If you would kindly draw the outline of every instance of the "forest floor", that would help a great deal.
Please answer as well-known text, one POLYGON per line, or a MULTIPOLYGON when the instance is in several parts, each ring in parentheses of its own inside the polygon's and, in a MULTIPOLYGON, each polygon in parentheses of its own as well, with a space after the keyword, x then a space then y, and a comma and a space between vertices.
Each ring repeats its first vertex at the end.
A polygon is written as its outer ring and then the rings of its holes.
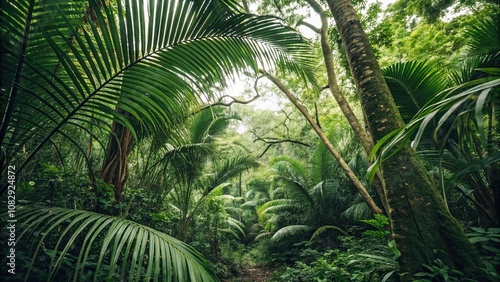
POLYGON ((269 281, 274 270, 272 267, 266 266, 253 265, 251 266, 247 266, 247 268, 243 269, 238 276, 228 281, 237 282, 264 282, 269 281))

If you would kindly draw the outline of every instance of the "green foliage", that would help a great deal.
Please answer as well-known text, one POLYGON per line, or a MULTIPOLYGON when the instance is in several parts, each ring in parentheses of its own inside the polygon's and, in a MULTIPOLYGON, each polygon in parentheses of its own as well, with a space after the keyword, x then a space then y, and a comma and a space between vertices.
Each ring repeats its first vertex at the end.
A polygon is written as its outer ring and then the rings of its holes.
POLYGON ((28 252, 30 264, 27 268, 19 269, 17 274, 28 279, 39 272, 38 264, 42 259, 48 281, 56 279, 71 279, 75 281, 82 281, 83 277, 91 281, 100 281, 114 279, 123 279, 140 280, 159 279, 183 281, 189 280, 204 281, 216 281, 215 276, 204 258, 191 247, 174 238, 145 226, 127 220, 86 211, 59 208, 33 207, 25 208, 19 207, 15 217, 20 223, 16 246, 20 250, 28 252), (89 269, 94 273, 89 275, 89 269))
POLYGON ((385 216, 381 214, 375 214, 373 219, 361 220, 360 221, 369 225, 375 228, 377 230, 368 230, 362 233, 364 234, 364 235, 377 237, 380 238, 385 238, 391 233, 386 229, 389 225, 389 219, 385 216))
POLYGON ((220 1, 197 1, 189 5, 177 5, 177 1, 168 1, 159 6, 154 0, 137 6, 131 3, 90 1, 87 5, 72 1, 24 2, 9 1, 9 5, 3 5, 1 33, 4 38, 2 46, 2 104, 8 106, 2 109, 2 124, 0 128, 0 140, 3 152, 1 162, 2 166, 16 158, 19 163, 18 172, 47 144, 57 136, 62 136, 84 153, 85 149, 70 132, 79 128, 94 138, 96 127, 108 132, 110 120, 126 125, 137 138, 136 128, 127 116, 134 118, 140 127, 158 132, 166 125, 174 125, 187 111, 201 92, 210 93, 211 85, 222 83, 237 70, 253 69, 256 73, 259 67, 275 65, 281 69, 294 69, 314 82, 313 67, 308 64, 309 47, 295 31, 280 24, 275 18, 236 13, 228 8, 220 1), (28 150, 27 154, 17 154, 22 150, 28 150), (126 116, 115 108, 127 111, 126 116), (31 39, 29 45, 23 37, 31 39), (26 149, 25 144, 33 145, 26 149))
MULTIPOLYGON (((389 219, 385 216, 381 214, 375 214, 373 219, 365 220, 359 220, 362 222, 370 225, 377 230, 368 230, 363 233, 364 235, 377 237, 380 238, 386 238, 390 235, 390 231, 386 230, 389 228, 389 219)), ((390 248, 394 255, 393 260, 395 260, 402 254, 399 250, 396 245, 395 240, 388 240, 387 244, 389 248, 390 248)))
POLYGON ((358 239, 351 237, 342 237, 342 245, 340 250, 329 250, 320 254, 313 252, 309 249, 305 249, 299 256, 301 259, 292 266, 286 267, 280 271, 276 272, 271 281, 359 281, 397 281, 396 268, 396 262, 388 256, 390 252, 387 247, 383 245, 383 240, 372 237, 358 239), (369 253, 372 255, 362 254, 364 253, 369 253), (307 262, 311 260, 312 254, 312 262, 307 262))
POLYGON ((301 262, 297 262, 294 268, 288 268, 276 279, 273 281, 319 281, 323 282, 332 281, 350 281, 343 277, 347 276, 345 269, 344 271, 337 266, 329 262, 322 257, 310 265, 301 262))
MULTIPOLYGON (((440 79, 434 78, 439 72, 424 65, 410 63, 400 64, 385 71, 392 73, 388 85, 392 86, 391 91, 401 105, 400 111, 404 112, 403 116, 414 116, 405 126, 389 134, 378 142, 370 156, 379 155, 369 171, 369 178, 373 179, 374 174, 381 161, 393 155, 413 138, 412 147, 416 149, 423 137, 428 136, 426 129, 431 128, 433 135, 431 139, 440 145, 439 151, 443 151, 449 139, 455 135, 454 130, 458 130, 458 144, 469 147, 467 151, 471 150, 473 139, 477 138, 472 132, 477 131, 479 138, 479 144, 486 148, 487 134, 494 132, 491 122, 485 130, 485 114, 491 120, 496 113, 492 113, 489 109, 497 100, 499 81, 496 69, 498 68, 498 52, 500 45, 485 49, 491 53, 484 54, 485 50, 478 47, 484 43, 482 38, 497 38, 500 34, 495 21, 495 15, 489 20, 480 21, 480 26, 470 31, 476 39, 470 40, 470 53, 474 55, 476 50, 484 56, 479 59, 472 57, 474 69, 465 68, 461 76, 468 78, 461 84, 446 88, 440 79), (402 88, 408 88, 402 93, 410 94, 421 87, 424 94, 417 100, 414 95, 403 95, 398 97, 402 88), (477 74, 481 69, 475 69, 481 66, 493 66, 483 70, 482 74, 477 74), (390 81, 399 76, 397 83, 390 81), (414 83, 422 82, 423 87, 414 83), (394 71, 397 66, 400 70, 394 71), (482 42, 478 45, 476 41, 482 42)), ((498 161, 498 157, 490 150, 490 156, 493 155, 491 162, 498 161)), ((500 42, 496 39, 491 42, 500 42)), ((443 77, 447 74, 443 73, 443 77)))
POLYGON ((420 282, 443 281, 476 281, 474 280, 464 280, 465 276, 462 272, 455 269, 450 269, 450 267, 442 262, 440 259, 435 259, 432 265, 424 264, 423 266, 428 271, 424 272, 420 272, 414 275, 415 278, 411 281, 420 282))
POLYGON ((494 281, 500 279, 500 275, 498 274, 497 270, 500 265, 500 228, 491 228, 471 227, 472 231, 466 234, 469 238, 470 242, 480 247, 480 254, 486 267, 487 272, 494 281))
MULTIPOLYGON (((21 272, 29 272, 29 279, 63 281, 72 280, 89 281, 174 279, 179 281, 216 279, 203 257, 191 248, 163 233, 177 235, 198 249, 212 263, 219 278, 231 279, 247 262, 286 265, 275 277, 275 281, 390 281, 398 279, 395 259, 400 256, 393 240, 386 243, 388 219, 380 215, 361 221, 376 229, 365 231, 362 239, 338 236, 356 233, 356 226, 346 218, 367 218, 366 208, 323 145, 312 144, 310 149, 297 149, 288 144, 269 150, 266 157, 277 155, 270 163, 272 170, 261 169, 251 176, 244 173, 260 165, 245 147, 236 151, 224 133, 236 116, 215 106, 194 115, 200 101, 211 102, 214 88, 222 88, 235 71, 249 71, 264 67, 294 70, 298 75, 289 77, 289 82, 312 110, 315 102, 325 109, 315 109, 323 128, 335 128, 330 138, 341 147, 342 154, 357 173, 363 173, 368 162, 331 103, 332 98, 303 87, 303 77, 313 81, 324 73, 316 71, 315 51, 293 30, 282 25, 276 17, 239 14, 235 1, 148 1, 138 7, 135 2, 97 1, 12 1, 3 4, 1 13, 2 111, 0 164, 17 163, 23 168, 17 190, 23 203, 37 201, 66 208, 26 208, 17 215, 24 221, 20 240, 31 243, 16 252, 21 272), (136 136, 137 145, 127 165, 130 169, 122 203, 114 199, 114 187, 94 178, 110 128, 111 120, 128 126, 136 136), (140 223, 79 210, 95 208, 97 200, 102 213, 117 214, 140 223), (28 37, 29 45, 23 45, 23 35, 28 37), (122 115, 117 108, 127 111, 129 115, 122 115), (240 177, 240 183, 234 184, 235 175, 240 177)), ((465 108, 474 124, 471 136, 486 136, 489 130, 483 127, 492 119, 489 106, 498 100, 498 81, 484 78, 498 76, 498 70, 484 61, 497 63, 498 20, 466 18, 431 24, 389 13, 392 19, 379 21, 380 4, 369 5, 364 1, 354 1, 378 56, 392 54, 389 60, 426 59, 439 62, 456 62, 465 41, 462 26, 471 26, 467 33, 476 58, 451 76, 462 84, 461 88, 446 89, 448 80, 439 69, 420 61, 399 63, 383 70, 386 80, 402 113, 413 128, 410 135, 424 138, 425 133, 410 119, 418 112, 437 116, 436 108, 451 120, 465 116, 457 113, 465 108), (430 102, 441 103, 430 109, 430 102), (478 77, 477 84, 467 82, 478 77)), ((310 128, 301 124, 286 105, 281 110, 287 115, 282 122, 275 113, 253 112, 253 134, 274 134, 276 138, 299 136, 298 140, 309 140, 310 128)), ((498 230, 474 228, 470 240, 479 246, 489 273, 498 280, 495 268, 499 266, 498 230)), ((420 281, 465 279, 462 273, 451 269, 438 259, 416 276, 420 281)), ((449 173, 450 183, 457 183, 479 168, 489 167, 499 161, 497 152, 449 173)), ((407 3, 407 8, 419 14, 437 17, 449 1, 414 0, 407 3)), ((295 13, 304 1, 271 1, 284 20, 294 24, 305 18, 295 13)), ((430 129, 447 128, 448 121, 434 123, 426 116, 420 116, 430 129)), ((339 38, 332 28, 333 39, 341 50, 339 38)), ((346 74, 340 71, 338 80, 347 81, 346 74)), ((464 121, 458 132, 472 126, 464 121)), ((474 157, 481 155, 463 146, 474 157)), ((461 186, 468 194, 472 187, 461 186)))
POLYGON ((96 199, 92 184, 89 180, 87 175, 74 171, 72 167, 67 166, 65 167, 49 162, 41 162, 31 169, 30 174, 20 178, 17 187, 17 195, 21 200, 36 202, 67 208, 73 208, 84 209, 93 208, 96 199))
MULTIPOLYGON (((358 200, 354 194, 352 184, 343 176, 340 168, 323 144, 317 144, 313 149, 307 161, 287 156, 279 156, 272 159, 271 164, 275 173, 272 186, 267 188, 272 190, 267 195, 273 196, 256 208, 256 212, 263 227, 262 234, 257 238, 271 237, 273 241, 288 240, 288 245, 292 243, 291 239, 306 240, 312 237, 319 244, 332 245, 335 237, 344 232, 344 226, 348 220, 340 215, 358 200)), ((352 142, 352 136, 348 135, 338 139, 341 148, 352 169, 362 171, 366 166, 359 144, 352 142)))
POLYGON ((396 63, 381 70, 393 96, 404 121, 409 122, 416 112, 420 110, 433 98, 435 94, 447 89, 446 81, 442 74, 441 70, 428 63, 413 61, 402 63, 396 63))

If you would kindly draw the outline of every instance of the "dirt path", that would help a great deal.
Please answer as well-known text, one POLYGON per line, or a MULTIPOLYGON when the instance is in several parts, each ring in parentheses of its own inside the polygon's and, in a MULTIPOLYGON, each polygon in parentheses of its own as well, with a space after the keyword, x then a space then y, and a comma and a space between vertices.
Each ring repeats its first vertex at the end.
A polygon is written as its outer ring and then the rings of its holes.
POLYGON ((240 282, 264 282, 269 281, 269 280, 274 269, 270 267, 266 266, 248 266, 244 269, 242 269, 240 274, 234 279, 229 281, 240 282))

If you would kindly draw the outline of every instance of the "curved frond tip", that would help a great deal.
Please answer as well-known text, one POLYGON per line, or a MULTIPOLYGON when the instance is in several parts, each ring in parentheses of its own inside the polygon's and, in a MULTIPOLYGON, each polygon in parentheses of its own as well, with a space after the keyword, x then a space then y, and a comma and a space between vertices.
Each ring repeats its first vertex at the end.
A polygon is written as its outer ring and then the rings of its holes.
POLYGON ((67 272, 67 262, 72 260, 73 266, 71 275, 74 281, 79 281, 84 274, 88 279, 88 273, 93 273, 93 281, 107 281, 114 278, 133 281, 217 281, 217 277, 210 268, 208 262, 194 249, 188 245, 168 235, 150 228, 131 221, 110 216, 82 210, 73 210, 55 207, 31 207, 19 209, 16 215, 17 222, 23 222, 19 227, 16 245, 27 251, 32 260, 29 268, 17 270, 28 280, 36 275, 32 270, 35 264, 39 264, 41 258, 48 255, 50 262, 48 270, 48 281, 55 279, 61 274, 62 265, 67 272))

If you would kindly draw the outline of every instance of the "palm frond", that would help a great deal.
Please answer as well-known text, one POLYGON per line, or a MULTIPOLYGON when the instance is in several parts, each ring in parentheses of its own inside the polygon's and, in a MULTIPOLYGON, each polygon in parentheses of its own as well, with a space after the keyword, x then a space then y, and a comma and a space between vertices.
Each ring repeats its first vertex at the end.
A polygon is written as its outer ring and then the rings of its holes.
POLYGON ((223 183, 245 171, 254 168, 258 167, 260 165, 253 156, 239 156, 226 160, 223 164, 216 167, 214 173, 207 177, 205 182, 206 184, 204 192, 204 195, 207 195, 212 190, 223 183))
MULTIPOLYGON (((418 112, 416 116, 405 126, 392 132, 383 138, 375 145, 369 157, 372 158, 377 154, 378 155, 376 160, 369 169, 368 178, 373 179, 380 162, 392 156, 404 146, 409 141, 412 136, 415 136, 411 146, 416 149, 427 127, 433 118, 439 116, 439 119, 434 130, 434 138, 436 139, 440 128, 454 115, 460 115, 471 114, 474 118, 470 119, 475 122, 482 140, 487 140, 482 131, 484 114, 483 112, 484 106, 489 104, 489 101, 494 101, 497 94, 496 90, 500 85, 500 79, 497 75, 474 80, 458 86, 447 89, 437 94, 435 98, 429 102, 429 104, 418 112)), ((457 119, 452 122, 455 123, 457 119)))
POLYGON ((263 220, 266 215, 270 213, 276 212, 282 210, 292 209, 294 208, 293 204, 296 204, 296 202, 292 200, 288 199, 274 199, 276 200, 271 200, 265 203, 261 206, 259 207, 257 211, 256 211, 259 218, 259 220, 263 220))
POLYGON ((209 267, 207 262, 196 250, 184 243, 163 233, 131 221, 92 212, 51 207, 30 207, 17 210, 16 218, 21 224, 19 228, 20 234, 17 239, 17 245, 21 246, 20 242, 25 242, 25 246, 32 258, 31 267, 27 270, 25 278, 29 280, 31 270, 42 250, 52 250, 50 258, 49 281, 56 276, 66 256, 76 253, 77 259, 75 263, 78 267, 74 271, 73 280, 77 282, 93 259, 90 254, 99 254, 94 261, 95 265, 93 281, 103 281, 115 276, 136 281, 142 280, 187 281, 217 281, 216 277, 209 267), (57 242, 53 245, 48 245, 48 238, 56 238, 57 242))
POLYGON ((333 167, 336 162, 324 143, 320 143, 317 147, 314 152, 311 160, 313 169, 311 173, 311 181, 314 183, 319 183, 324 180, 330 178, 334 178, 334 171, 333 167))
POLYGON ((362 219, 367 219, 371 218, 373 214, 372 213, 369 208, 366 204, 365 202, 358 202, 360 203, 355 203, 353 204, 343 212, 342 211, 342 216, 343 216, 354 221, 358 221, 362 219))
POLYGON ((387 84, 402 116, 405 122, 410 121, 416 113, 420 111, 429 101, 433 99, 435 94, 447 89, 446 82, 438 69, 428 64, 421 62, 411 62, 397 63, 381 70, 383 74, 387 84))
MULTIPOLYGON (((227 221, 230 228, 235 229, 237 230, 240 235, 245 236, 246 232, 245 234, 244 228, 246 228, 245 224, 240 221, 233 218, 232 217, 228 217, 227 221)), ((240 237, 238 236, 237 236, 238 238, 240 237)))
POLYGON ((275 232, 273 236, 271 237, 271 241, 279 241, 289 237, 306 234, 310 232, 311 231, 311 227, 306 225, 290 225, 282 228, 275 232))
POLYGON ((258 241, 263 239, 266 238, 272 237, 273 233, 271 232, 263 231, 259 233, 254 239, 254 241, 258 241))
POLYGON ((210 108, 203 110, 195 115, 191 121, 189 122, 190 142, 196 143, 200 143, 209 142, 206 139, 212 138, 223 133, 229 124, 230 120, 237 117, 228 115, 224 108, 220 107, 210 107, 210 108))
POLYGON ((270 165, 274 167, 277 171, 279 176, 287 178, 293 181, 299 182, 303 185, 307 186, 308 180, 309 182, 308 170, 305 164, 301 161, 295 158, 287 156, 279 156, 270 160, 270 165))
POLYGON ((344 230, 343 229, 336 226, 330 225, 325 225, 316 229, 311 236, 310 241, 312 241, 314 240, 323 233, 328 230, 335 230, 346 236, 349 236, 349 234, 344 230))
POLYGON ((469 47, 469 51, 472 55, 485 54, 493 54, 499 57, 500 53, 500 28, 499 24, 500 20, 500 14, 492 14, 491 17, 485 17, 480 20, 476 25, 470 25, 466 31, 468 38, 467 46, 469 47))
POLYGON ((209 93, 211 85, 222 83, 236 71, 253 69, 256 73, 260 67, 275 67, 295 71, 304 77, 314 78, 310 48, 296 31, 283 26, 276 18, 234 13, 229 9, 220 9, 224 4, 219 1, 142 1, 140 5, 133 1, 120 2, 91 0, 85 5, 70 1, 8 1, 1 13, 1 33, 11 37, 2 46, 2 104, 8 105, 0 112, 7 119, 2 119, 0 142, 6 154, 1 163, 9 162, 21 148, 29 149, 28 157, 19 161, 18 173, 36 153, 55 136, 76 126, 86 129, 83 125, 92 122, 104 126, 114 120, 132 129, 137 128, 115 108, 123 109, 143 127, 160 130, 161 126, 174 124, 196 101, 196 96, 202 92, 209 93), (28 141, 30 146, 23 147, 28 141))
POLYGON ((471 162, 467 163, 459 168, 454 170, 454 175, 448 180, 446 184, 452 184, 456 182, 461 180, 464 176, 469 174, 472 172, 476 171, 481 168, 488 167, 491 165, 500 161, 500 152, 496 152, 481 159, 471 162))

